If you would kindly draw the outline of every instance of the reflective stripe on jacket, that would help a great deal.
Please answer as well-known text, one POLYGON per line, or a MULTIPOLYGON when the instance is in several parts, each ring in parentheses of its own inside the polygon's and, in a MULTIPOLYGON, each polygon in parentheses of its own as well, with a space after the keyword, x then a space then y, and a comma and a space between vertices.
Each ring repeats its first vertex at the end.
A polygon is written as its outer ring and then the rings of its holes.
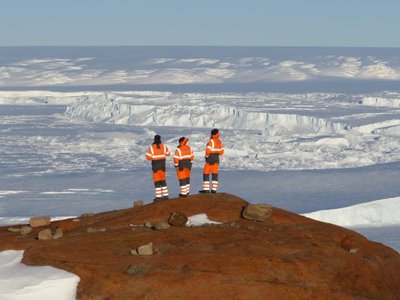
POLYGON ((156 144, 152 144, 149 148, 146 154, 146 159, 149 160, 165 160, 166 158, 166 156, 170 156, 170 152, 168 147, 162 143, 158 145, 161 147, 159 148, 158 149, 156 144))
POLYGON ((180 147, 176 149, 174 157, 174 166, 176 167, 178 166, 180 161, 185 160, 189 161, 192 163, 194 159, 194 154, 190 146, 186 145, 180 145, 180 147))
POLYGON ((207 157, 211 154, 217 154, 220 156, 222 156, 224 154, 224 150, 222 141, 217 137, 212 137, 209 141, 206 148, 205 155, 207 157))

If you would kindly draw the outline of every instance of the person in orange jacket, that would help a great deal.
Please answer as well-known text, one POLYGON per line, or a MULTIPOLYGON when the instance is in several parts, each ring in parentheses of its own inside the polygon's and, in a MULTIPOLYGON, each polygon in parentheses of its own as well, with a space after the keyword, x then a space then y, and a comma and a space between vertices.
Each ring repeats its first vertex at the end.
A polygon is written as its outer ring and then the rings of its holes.
POLYGON ((162 144, 160 135, 155 135, 153 144, 149 148, 146 154, 146 159, 151 160, 152 166, 153 179, 155 188, 155 193, 156 197, 154 201, 165 199, 169 199, 169 195, 166 180, 166 157, 170 155, 170 150, 166 145, 162 144))
POLYGON ((174 166, 175 166, 180 186, 180 192, 179 197, 187 197, 190 192, 190 177, 191 169, 193 162, 194 158, 194 154, 190 146, 186 144, 190 141, 185 137, 181 137, 179 140, 179 144, 175 152, 174 159, 174 166))
POLYGON ((211 193, 216 193, 218 188, 218 179, 219 159, 224 153, 223 143, 219 138, 220 134, 217 128, 211 131, 211 137, 208 142, 206 148, 205 153, 205 157, 206 161, 203 172, 203 190, 199 191, 201 193, 211 193), (209 177, 210 173, 212 177, 212 181, 210 186, 210 181, 209 177))

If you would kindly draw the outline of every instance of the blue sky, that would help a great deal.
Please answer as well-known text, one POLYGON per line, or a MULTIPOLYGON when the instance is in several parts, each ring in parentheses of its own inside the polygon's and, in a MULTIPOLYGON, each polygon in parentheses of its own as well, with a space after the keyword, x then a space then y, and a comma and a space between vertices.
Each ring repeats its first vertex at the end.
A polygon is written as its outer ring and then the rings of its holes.
POLYGON ((400 47, 400 19, 397 15, 400 11, 400 1, 396 0, 218 0, 58 0, 0 0, 0 46, 27 45, 209 45, 270 46, 311 46, 400 47))

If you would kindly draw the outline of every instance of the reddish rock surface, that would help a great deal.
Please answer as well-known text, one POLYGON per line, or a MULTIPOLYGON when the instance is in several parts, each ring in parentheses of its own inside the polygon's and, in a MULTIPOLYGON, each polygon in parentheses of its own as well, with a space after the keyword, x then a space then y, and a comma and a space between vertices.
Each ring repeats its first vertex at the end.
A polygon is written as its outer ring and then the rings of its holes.
POLYGON ((277 208, 272 208, 272 219, 266 223, 250 221, 241 218, 241 211, 247 203, 238 197, 222 194, 193 195, 187 198, 167 200, 139 207, 97 214, 91 217, 81 218, 79 223, 68 220, 53 222, 48 228, 63 228, 64 236, 58 240, 40 241, 36 239, 39 228, 24 236, 7 231, 7 227, 0 227, 0 250, 13 249, 25 249, 23 263, 30 265, 50 265, 79 275, 81 279, 78 289, 78 299, 323 299, 400 299, 400 255, 389 247, 370 241, 353 231, 336 226, 311 220, 277 208), (209 219, 226 223, 216 226, 187 228, 174 226, 159 231, 129 224, 136 224, 166 222, 173 211, 179 211, 188 216, 200 213, 207 213, 209 219), (130 250, 149 243, 153 242, 154 256, 131 255, 130 250), (87 233, 87 227, 106 228, 104 232, 87 233), (348 249, 358 249, 356 253, 349 253, 348 249))

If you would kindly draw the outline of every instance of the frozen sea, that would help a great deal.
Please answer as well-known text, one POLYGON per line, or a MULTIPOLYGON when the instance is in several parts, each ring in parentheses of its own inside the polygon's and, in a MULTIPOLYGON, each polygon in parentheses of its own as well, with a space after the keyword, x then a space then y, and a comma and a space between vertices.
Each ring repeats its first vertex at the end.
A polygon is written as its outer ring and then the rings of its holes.
MULTIPOLYGON (((161 134, 164 142, 174 151, 180 136, 188 136, 196 156, 192 179, 192 194, 200 189, 205 144, 213 127, 219 127, 226 151, 221 163, 220 191, 238 195, 253 203, 267 203, 301 214, 366 204, 372 201, 400 197, 400 140, 400 66, 399 49, 357 48, 227 47, 0 47, 0 224, 6 225, 26 221, 29 217, 43 214, 60 217, 131 207, 133 200, 143 199, 148 204, 154 197, 150 171, 144 154, 155 134, 161 134)), ((400 215, 398 220, 364 225, 353 223, 350 227, 375 240, 400 250, 400 215)), ((178 184, 170 159, 167 178, 172 197, 178 194, 178 184)), ((340 211, 331 212, 339 221, 340 211)))

